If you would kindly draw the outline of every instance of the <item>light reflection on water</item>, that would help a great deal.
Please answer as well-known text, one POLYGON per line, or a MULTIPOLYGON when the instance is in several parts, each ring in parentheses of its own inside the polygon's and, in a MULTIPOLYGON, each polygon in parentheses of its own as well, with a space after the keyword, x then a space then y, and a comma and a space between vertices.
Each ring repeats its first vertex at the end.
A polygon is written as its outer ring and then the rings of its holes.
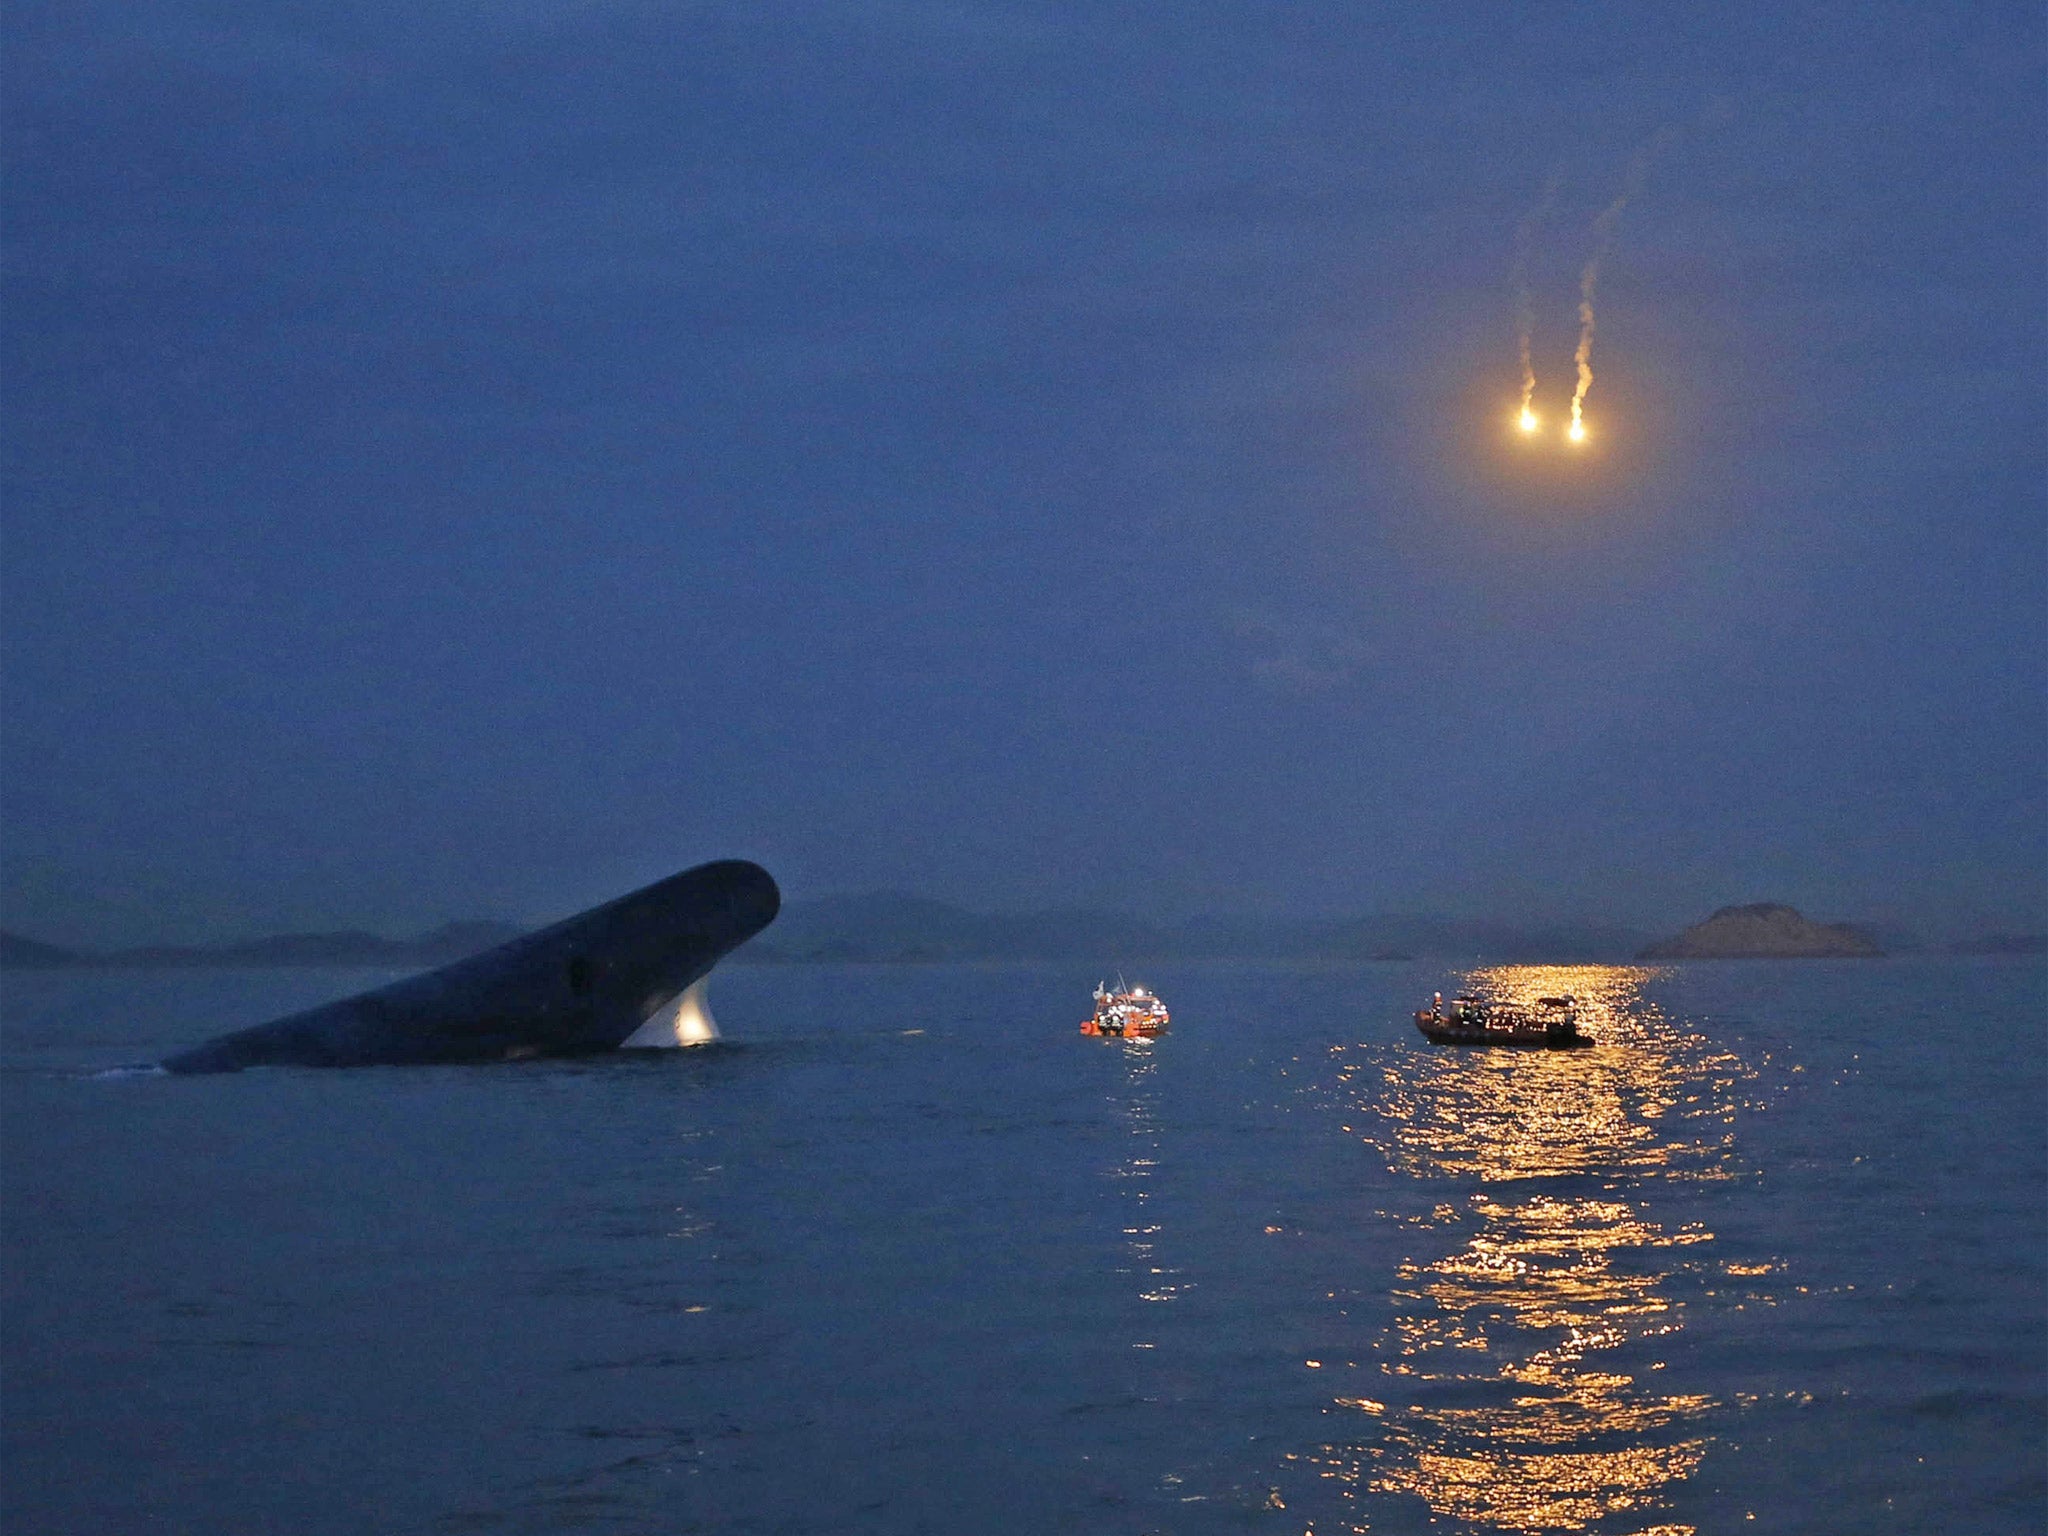
POLYGON ((1336 1399, 1339 1418, 1357 1427, 1307 1459, 1338 1485, 1362 1532, 1367 1494, 1419 1496, 1433 1516, 1476 1528, 1529 1532, 1598 1530, 1677 1536, 1693 1527, 1655 1521, 1666 1495, 1693 1473, 1711 1440, 1705 1421, 1717 1403, 1662 1377, 1685 1312, 1671 1281, 1709 1252, 1715 1236, 1697 1224, 1663 1225, 1647 1212, 1651 1181, 1731 1178, 1739 1087, 1755 1075, 1742 1061, 1676 1026, 1641 996, 1641 968, 1493 967, 1466 976, 1465 991, 1511 1003, 1567 992, 1580 999, 1581 1029, 1599 1042, 1598 1050, 1550 1051, 1414 1046, 1394 1052, 1337 1051, 1336 1078, 1347 1129, 1378 1150, 1397 1174, 1466 1184, 1462 1199, 1441 1201, 1413 1230, 1432 1241, 1397 1268, 1392 1323, 1378 1343, 1379 1395, 1336 1399))
POLYGON ((1157 1061, 1152 1040, 1139 1038, 1121 1042, 1127 1088, 1122 1110, 1130 1140, 1126 1155, 1108 1169, 1109 1176, 1122 1182, 1130 1204, 1124 1227, 1126 1262, 1118 1272, 1135 1278, 1139 1299, 1149 1302, 1173 1301, 1185 1288, 1175 1277, 1179 1269, 1162 1264, 1157 1247, 1161 1229, 1152 1208, 1152 1184, 1162 1140, 1158 1112, 1157 1061))

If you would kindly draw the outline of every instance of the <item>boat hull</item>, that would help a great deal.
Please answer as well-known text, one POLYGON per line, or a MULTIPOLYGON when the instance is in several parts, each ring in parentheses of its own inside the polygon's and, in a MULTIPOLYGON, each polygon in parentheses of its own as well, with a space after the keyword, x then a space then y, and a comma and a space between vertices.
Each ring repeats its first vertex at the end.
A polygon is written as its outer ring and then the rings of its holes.
POLYGON ((1596 1044, 1593 1040, 1578 1033, 1575 1028, 1555 1029, 1539 1024, 1518 1023, 1497 1027, 1461 1023, 1425 1012, 1415 1015, 1417 1028, 1426 1039, 1435 1044, 1553 1050, 1586 1048, 1596 1044))
POLYGON ((1104 1025, 1092 1018, 1083 1021, 1079 1029, 1083 1035, 1107 1038, 1153 1038, 1167 1033, 1170 1026, 1164 1021, 1124 1026, 1113 1024, 1104 1025))
POLYGON ((692 990, 722 957, 769 924, 779 911, 780 893, 767 871, 744 860, 706 863, 449 966, 264 1024, 231 1032, 167 1058, 160 1065, 173 1074, 223 1073, 261 1066, 331 1067, 476 1063, 580 1055, 615 1049, 649 1024, 667 1020, 666 1038, 636 1043, 686 1044, 702 998, 692 990))

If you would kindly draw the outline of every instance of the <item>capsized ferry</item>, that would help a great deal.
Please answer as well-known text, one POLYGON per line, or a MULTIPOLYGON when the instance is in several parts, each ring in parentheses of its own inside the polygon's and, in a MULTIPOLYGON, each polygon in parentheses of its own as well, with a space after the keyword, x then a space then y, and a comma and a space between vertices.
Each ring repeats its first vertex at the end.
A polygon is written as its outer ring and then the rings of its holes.
POLYGON ((1093 1015, 1082 1022, 1080 1028, 1083 1035, 1117 1037, 1143 1037, 1164 1034, 1170 1023, 1170 1015, 1163 1001, 1142 986, 1126 987, 1120 977, 1118 990, 1111 990, 1099 983, 1093 994, 1095 1007, 1093 1015))
POLYGON ((1435 1043, 1466 1045, 1493 1045, 1561 1049, 1594 1045, 1594 1039, 1579 1033, 1576 999, 1569 996, 1540 998, 1530 1007, 1495 1003, 1468 996, 1455 996, 1447 1007, 1438 993, 1430 1008, 1416 1012, 1415 1021, 1423 1036, 1435 1043))

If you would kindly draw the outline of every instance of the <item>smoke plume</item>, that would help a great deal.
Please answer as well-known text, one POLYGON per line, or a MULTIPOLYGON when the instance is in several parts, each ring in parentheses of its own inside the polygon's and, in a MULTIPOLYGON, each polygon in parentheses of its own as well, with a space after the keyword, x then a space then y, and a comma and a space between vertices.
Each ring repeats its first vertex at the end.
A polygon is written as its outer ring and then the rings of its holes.
POLYGON ((1516 228, 1510 277, 1515 299, 1515 319, 1522 380, 1521 397, 1521 418, 1526 425, 1529 421, 1536 382, 1532 356, 1532 340, 1535 317, 1529 272, 1535 238, 1553 210, 1563 179, 1562 167, 1550 172, 1537 204, 1525 215, 1516 228))
POLYGON ((1611 250, 1620 217, 1632 198, 1640 192, 1652 163, 1678 132, 1674 126, 1665 126, 1636 151, 1629 164, 1622 186, 1614 200, 1597 215, 1592 225, 1593 249, 1581 273, 1579 310, 1580 334, 1575 356, 1577 379, 1571 406, 1570 436, 1575 440, 1583 436, 1582 407, 1594 379, 1591 363, 1595 325, 1595 296, 1602 263, 1611 250))

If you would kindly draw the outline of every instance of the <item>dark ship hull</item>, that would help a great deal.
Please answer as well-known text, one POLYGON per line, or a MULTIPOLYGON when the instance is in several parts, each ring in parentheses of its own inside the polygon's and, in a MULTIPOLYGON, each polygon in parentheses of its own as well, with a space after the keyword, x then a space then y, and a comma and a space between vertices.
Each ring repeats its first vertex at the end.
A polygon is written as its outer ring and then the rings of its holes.
POLYGON ((1534 1008, 1496 1004, 1465 996, 1454 999, 1446 1011, 1439 997, 1436 1005, 1414 1014, 1415 1023, 1425 1038, 1436 1044, 1507 1047, 1529 1049, 1572 1049, 1592 1046, 1596 1042, 1578 1032, 1575 1000, 1566 996, 1539 999, 1534 1008))
POLYGON ((1416 1014, 1416 1025, 1426 1039, 1438 1044, 1507 1047, 1530 1049, 1572 1049, 1590 1047, 1596 1043, 1592 1038, 1577 1033, 1576 1029, 1552 1030, 1539 1025, 1534 1028, 1501 1028, 1461 1024, 1423 1011, 1416 1014))
POLYGON ((276 1065, 320 1067, 470 1063, 578 1055, 616 1049, 666 1012, 690 1001, 689 991, 722 957, 769 924, 779 910, 780 894, 766 870, 736 859, 701 865, 479 955, 378 989, 214 1039, 166 1059, 162 1068, 174 1074, 213 1073, 276 1065))

